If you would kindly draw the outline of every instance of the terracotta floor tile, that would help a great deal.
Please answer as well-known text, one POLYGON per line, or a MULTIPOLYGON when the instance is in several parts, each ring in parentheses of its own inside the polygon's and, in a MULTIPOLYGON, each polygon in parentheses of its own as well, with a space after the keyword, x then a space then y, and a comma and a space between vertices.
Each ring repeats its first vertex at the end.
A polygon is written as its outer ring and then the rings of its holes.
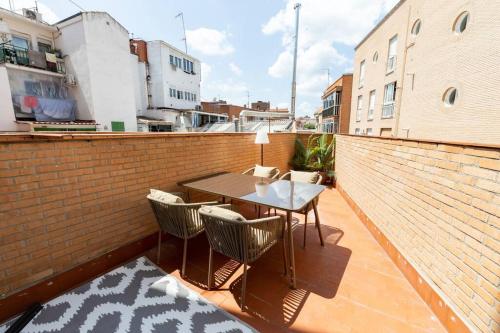
MULTIPOLYGON (((294 214, 294 237, 297 283, 297 289, 293 290, 288 287, 287 279, 283 274, 282 248, 280 243, 250 266, 247 279, 246 311, 242 312, 239 307, 242 268, 239 264, 220 255, 215 255, 214 260, 216 289, 210 291, 206 290, 208 263, 208 242, 203 234, 189 241, 186 274, 182 282, 216 304, 245 321, 261 332, 349 332, 445 332, 444 328, 363 224, 336 190, 327 190, 320 196, 319 212, 325 247, 320 246, 317 231, 314 225, 314 215, 310 214, 308 223, 306 249, 302 248, 304 221, 304 215, 294 214)), ((182 241, 171 237, 166 237, 162 249, 161 268, 179 278, 182 254, 182 241)), ((156 248, 146 253, 151 259, 156 260, 156 248)), ((247 215, 252 214, 253 208, 242 208, 242 212, 247 215)))

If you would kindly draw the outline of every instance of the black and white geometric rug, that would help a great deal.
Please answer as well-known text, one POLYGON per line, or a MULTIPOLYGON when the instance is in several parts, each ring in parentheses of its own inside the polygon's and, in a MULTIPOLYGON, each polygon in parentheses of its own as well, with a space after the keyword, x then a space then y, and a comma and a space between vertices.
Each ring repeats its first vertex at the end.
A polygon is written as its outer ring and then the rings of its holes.
MULTIPOLYGON (((174 277, 164 272, 145 257, 141 257, 46 303, 43 308, 21 332, 29 333, 80 332, 105 333, 122 332, 134 333, 147 332, 161 333, 159 332, 224 332, 237 333, 256 332, 255 330, 235 317, 207 301, 197 293, 184 286, 174 277)), ((0 325, 0 333, 5 332, 13 321, 0 325)))

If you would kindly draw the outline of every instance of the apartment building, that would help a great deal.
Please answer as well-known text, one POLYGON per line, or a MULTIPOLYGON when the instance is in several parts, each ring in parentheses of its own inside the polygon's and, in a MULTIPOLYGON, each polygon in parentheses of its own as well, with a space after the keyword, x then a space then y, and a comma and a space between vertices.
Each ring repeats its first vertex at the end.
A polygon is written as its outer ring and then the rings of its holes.
POLYGON ((251 109, 261 111, 266 111, 270 110, 270 103, 268 100, 267 102, 258 100, 260 101, 254 102, 252 102, 250 106, 251 106, 251 109))
POLYGON ((44 125, 37 125, 37 120, 43 123, 49 120, 56 122, 62 119, 74 123, 67 128, 79 128, 81 124, 75 124, 77 114, 76 103, 72 95, 72 88, 65 79, 66 70, 62 54, 55 47, 55 37, 57 33, 57 28, 44 22, 40 13, 32 10, 23 10, 23 15, 4 9, 0 7, 0 131, 18 131, 43 128, 44 125), (58 115, 51 112, 54 108, 58 108, 58 115))
POLYGON ((163 41, 147 41, 147 53, 148 57, 151 92, 151 108, 168 108, 188 110, 192 110, 199 109, 200 101, 201 65, 199 60, 163 41))
POLYGON ((354 110, 350 122, 350 133, 370 135, 485 143, 500 143, 500 95, 496 94, 500 69, 497 65, 500 48, 500 2, 489 0, 458 0, 453 2, 442 0, 404 0, 399 2, 355 48, 353 87, 351 106, 354 110))
POLYGON ((53 25, 46 24, 38 12, 31 10, 24 10, 23 15, 0 8, 0 84, 0 131, 51 131, 55 130, 72 131, 78 130, 93 131, 136 131, 137 127, 132 72, 130 66, 130 53, 128 43, 128 31, 108 14, 101 12, 82 12, 67 18, 53 25))
POLYGON ((326 88, 322 96, 323 107, 321 110, 321 115, 315 113, 318 124, 318 130, 328 133, 349 133, 351 106, 351 101, 352 81, 353 75, 349 73, 348 74, 344 74, 326 88))
POLYGON ((75 98, 78 104, 78 115, 83 119, 91 119, 95 120, 100 131, 137 131, 137 126, 134 88, 135 90, 134 74, 130 65, 131 61, 129 42, 129 31, 106 12, 80 12, 55 24, 59 32, 55 39, 56 45, 65 54, 66 67, 74 74, 77 84, 73 89, 75 98))

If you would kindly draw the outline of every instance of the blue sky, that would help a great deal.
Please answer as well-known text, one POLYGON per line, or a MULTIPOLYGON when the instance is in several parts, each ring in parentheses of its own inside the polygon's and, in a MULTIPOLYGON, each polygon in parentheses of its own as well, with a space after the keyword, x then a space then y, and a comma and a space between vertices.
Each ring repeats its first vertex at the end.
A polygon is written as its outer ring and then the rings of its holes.
MULTIPOLYGON (((272 106, 288 107, 290 103, 294 17, 293 4, 297 1, 273 0, 203 0, 163 1, 157 0, 143 1, 121 0, 74 0, 86 10, 105 11, 109 13, 137 37, 147 40, 161 39, 179 48, 184 49, 181 20, 174 18, 177 13, 184 12, 188 41, 188 52, 203 62, 201 94, 203 100, 221 98, 235 104, 247 104, 247 90, 250 95, 250 101, 260 100, 271 101, 272 106)), ((353 48, 363 37, 397 1, 389 0, 302 0, 297 86, 297 115, 311 115, 321 104, 320 96, 327 83, 327 67, 330 71, 331 81, 343 73, 352 71, 353 48)), ((49 23, 76 13, 80 10, 68 0, 39 0, 39 9, 49 23)), ((14 0, 16 9, 35 5, 33 0, 14 0)), ((0 0, 0 6, 8 8, 8 0, 0 0)))

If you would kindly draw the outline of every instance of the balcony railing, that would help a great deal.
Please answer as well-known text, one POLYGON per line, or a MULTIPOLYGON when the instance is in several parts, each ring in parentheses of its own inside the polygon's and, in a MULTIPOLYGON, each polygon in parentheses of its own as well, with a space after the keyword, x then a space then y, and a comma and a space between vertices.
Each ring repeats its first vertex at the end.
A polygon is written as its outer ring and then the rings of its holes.
POLYGON ((65 72, 64 60, 56 56, 56 53, 45 53, 14 46, 10 42, 0 44, 0 63, 8 63, 46 70, 53 72, 64 74, 65 72))
POLYGON ((389 104, 383 105, 382 110, 382 118, 392 118, 394 113, 394 103, 389 104))
POLYGON ((325 117, 337 116, 339 115, 340 105, 334 105, 332 106, 327 108, 322 111, 322 116, 325 117))

